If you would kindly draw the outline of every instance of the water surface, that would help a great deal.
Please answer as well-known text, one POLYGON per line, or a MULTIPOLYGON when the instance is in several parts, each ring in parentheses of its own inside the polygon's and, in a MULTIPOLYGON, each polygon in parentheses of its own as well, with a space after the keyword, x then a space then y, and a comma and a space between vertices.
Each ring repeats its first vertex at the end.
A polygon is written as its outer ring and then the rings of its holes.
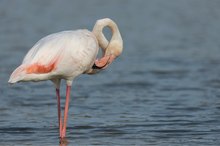
MULTIPOLYGON (((10 73, 19 65, 26 52, 42 37, 58 31, 82 28, 87 28, 91 30, 96 20, 105 17, 109 17, 115 20, 118 24, 124 40, 124 54, 106 70, 99 74, 94 76, 83 75, 76 79, 72 88, 67 135, 68 145, 163 145, 196 145, 200 146, 215 145, 220 145, 220 78, 220 48, 220 1, 196 0, 186 0, 182 1, 172 0, 164 0, 110 1, 97 0, 89 1, 52 0, 44 1, 28 1, 2 0, 0 4, 0 34, 0 78, 1 82, 0 89, 1 96, 0 109, 0 145, 59 145, 57 122, 56 98, 53 86, 49 81, 36 83, 21 83, 10 87, 7 83, 10 73)), ((65 83, 62 82, 62 96, 64 100, 65 83)))

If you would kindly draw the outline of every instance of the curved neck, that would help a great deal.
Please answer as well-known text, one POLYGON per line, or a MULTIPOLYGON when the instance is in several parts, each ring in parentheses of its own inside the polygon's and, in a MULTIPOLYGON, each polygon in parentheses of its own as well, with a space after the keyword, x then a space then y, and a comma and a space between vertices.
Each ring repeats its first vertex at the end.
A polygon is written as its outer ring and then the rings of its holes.
MULTIPOLYGON (((120 50, 121 50, 120 52, 119 50, 120 54, 122 50, 123 46, 123 41, 121 37, 121 35, 117 26, 115 22, 108 18, 103 19, 99 20, 98 20, 95 25, 92 32, 93 32, 97 39, 100 47, 101 47, 103 51, 106 51, 108 47, 112 46, 111 45, 113 42, 117 44, 116 48, 117 47, 120 50), (109 27, 112 32, 112 38, 111 38, 110 42, 107 40, 103 33, 103 28, 105 27, 109 27)), ((108 48, 110 49, 112 48, 108 48)))

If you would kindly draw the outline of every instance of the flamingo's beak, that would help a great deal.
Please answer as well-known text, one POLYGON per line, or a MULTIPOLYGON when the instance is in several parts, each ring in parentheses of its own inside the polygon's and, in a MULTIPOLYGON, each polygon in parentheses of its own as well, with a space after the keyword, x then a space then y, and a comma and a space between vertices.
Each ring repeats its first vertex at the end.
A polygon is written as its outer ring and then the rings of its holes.
POLYGON ((107 55, 101 58, 102 59, 97 59, 92 67, 92 69, 106 69, 108 66, 109 65, 113 62, 116 57, 115 55, 111 54, 112 55, 107 55))

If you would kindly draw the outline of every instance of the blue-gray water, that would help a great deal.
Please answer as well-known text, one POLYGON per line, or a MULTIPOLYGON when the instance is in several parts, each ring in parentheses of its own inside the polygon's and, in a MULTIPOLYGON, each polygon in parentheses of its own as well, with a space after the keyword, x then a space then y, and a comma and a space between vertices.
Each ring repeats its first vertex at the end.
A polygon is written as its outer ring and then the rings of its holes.
MULTIPOLYGON (((83 75, 75 80, 72 89, 67 134, 68 145, 159 145, 163 146, 174 145, 191 145, 195 146, 220 145, 220 34, 220 1, 216 0, 131 0, 124 1, 112 0, 95 0, 91 1, 81 0, 76 1, 66 0, 62 1, 58 0, 37 1, 23 0, 1 0, 0 5, 0 77, 1 82, 0 89, 0 145, 59 145, 57 122, 56 98, 53 86, 49 81, 36 83, 22 83, 11 86, 7 84, 10 73, 20 64, 27 51, 41 38, 51 33, 70 29, 87 28, 91 30, 96 20, 105 17, 110 17, 118 24, 124 40, 124 54, 105 71, 94 76, 83 75)), ((63 81, 62 93, 64 99, 65 86, 63 81)))

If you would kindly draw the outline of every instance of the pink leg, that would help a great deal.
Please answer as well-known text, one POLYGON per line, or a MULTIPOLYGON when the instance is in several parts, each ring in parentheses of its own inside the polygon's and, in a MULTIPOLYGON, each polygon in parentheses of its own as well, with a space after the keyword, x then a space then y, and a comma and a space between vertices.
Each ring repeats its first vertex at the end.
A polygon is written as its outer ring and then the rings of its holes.
POLYGON ((71 86, 68 86, 67 84, 66 93, 66 100, 65 105, 64 116, 64 120, 61 136, 61 138, 64 138, 66 135, 66 131, 67 121, 68 115, 69 101, 70 96, 71 86))
POLYGON ((58 117, 59 129, 60 138, 61 137, 62 127, 62 120, 61 113, 60 100, 60 90, 58 89, 56 89, 57 101, 58 117))

